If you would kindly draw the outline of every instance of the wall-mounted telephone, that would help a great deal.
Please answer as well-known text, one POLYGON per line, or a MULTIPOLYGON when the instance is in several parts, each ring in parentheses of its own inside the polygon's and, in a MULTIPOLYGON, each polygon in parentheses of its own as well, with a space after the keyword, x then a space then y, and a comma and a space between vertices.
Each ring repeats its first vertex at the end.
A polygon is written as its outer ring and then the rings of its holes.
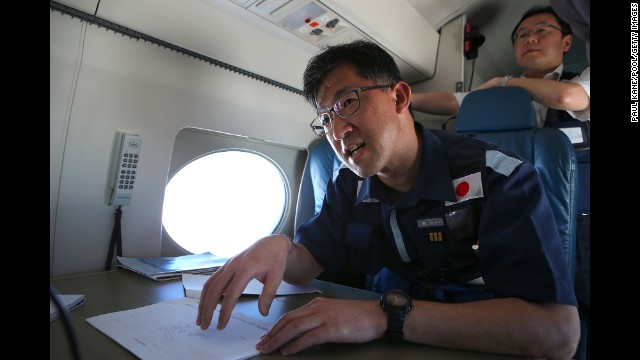
POLYGON ((132 197, 135 186, 137 183, 142 137, 138 135, 119 132, 116 135, 116 140, 110 168, 110 177, 109 186, 111 190, 109 205, 129 205, 132 197))

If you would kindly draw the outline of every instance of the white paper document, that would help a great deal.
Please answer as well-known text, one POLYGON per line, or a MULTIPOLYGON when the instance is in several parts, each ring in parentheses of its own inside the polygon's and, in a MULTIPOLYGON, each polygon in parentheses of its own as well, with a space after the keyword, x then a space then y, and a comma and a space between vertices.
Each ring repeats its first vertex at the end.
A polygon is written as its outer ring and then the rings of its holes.
POLYGON ((135 309, 96 316, 86 319, 90 324, 114 340, 141 359, 192 359, 225 360, 244 359, 260 354, 255 345, 260 341, 260 337, 270 329, 271 325, 259 319, 253 318, 234 311, 225 330, 216 330, 216 324, 220 312, 216 309, 210 328, 202 331, 195 323, 198 309, 198 299, 185 297, 135 309))
MULTIPOLYGON (((182 278, 183 286, 185 290, 185 296, 195 298, 199 298, 203 287, 206 282, 212 275, 191 274, 183 273, 182 278)), ((314 293, 321 293, 320 290, 311 286, 304 286, 292 285, 282 281, 277 290, 275 295, 288 295, 314 293)), ((256 279, 252 279, 247 285, 247 286, 243 292, 244 295, 260 295, 264 285, 256 279)))
POLYGON ((229 259, 214 255, 209 252, 200 254, 184 255, 175 257, 135 258, 116 256, 118 266, 125 268, 143 275, 157 281, 169 280, 179 278, 183 272, 200 273, 212 273, 225 264, 229 259))
MULTIPOLYGON (((70 311, 82 305, 85 300, 85 296, 80 294, 75 294, 71 295, 58 295, 58 298, 62 307, 67 311, 70 311)), ((50 322, 61 316, 58 306, 54 303, 53 299, 50 299, 50 322)))

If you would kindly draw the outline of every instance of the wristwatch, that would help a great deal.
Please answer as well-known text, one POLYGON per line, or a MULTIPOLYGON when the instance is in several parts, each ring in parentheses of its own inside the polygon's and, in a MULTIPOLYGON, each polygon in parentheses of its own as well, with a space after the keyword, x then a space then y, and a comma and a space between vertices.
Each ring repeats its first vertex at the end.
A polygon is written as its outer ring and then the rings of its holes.
POLYGON ((389 340, 395 341, 399 341, 403 340, 403 327, 405 318, 412 308, 412 300, 407 294, 400 290, 396 289, 392 289, 381 295, 380 304, 382 308, 388 315, 387 329, 384 336, 389 340))
POLYGON ((505 75, 501 81, 500 87, 506 87, 509 80, 513 78, 513 76, 509 75, 506 76, 505 75))

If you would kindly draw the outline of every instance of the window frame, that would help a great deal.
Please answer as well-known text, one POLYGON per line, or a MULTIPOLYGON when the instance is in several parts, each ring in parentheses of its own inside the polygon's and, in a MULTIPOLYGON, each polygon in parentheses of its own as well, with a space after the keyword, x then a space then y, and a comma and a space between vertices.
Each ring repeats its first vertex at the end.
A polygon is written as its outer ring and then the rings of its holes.
MULTIPOLYGON (((166 180, 165 186, 178 171, 195 160, 212 153, 232 150, 249 152, 263 157, 274 164, 280 170, 285 186, 285 207, 279 223, 274 231, 292 237, 294 232, 295 212, 299 194, 301 180, 308 155, 307 149, 265 140, 258 139, 212 130, 191 127, 187 127, 180 130, 176 136, 166 180)), ((162 224, 161 247, 161 256, 178 256, 190 253, 173 240, 162 224)))

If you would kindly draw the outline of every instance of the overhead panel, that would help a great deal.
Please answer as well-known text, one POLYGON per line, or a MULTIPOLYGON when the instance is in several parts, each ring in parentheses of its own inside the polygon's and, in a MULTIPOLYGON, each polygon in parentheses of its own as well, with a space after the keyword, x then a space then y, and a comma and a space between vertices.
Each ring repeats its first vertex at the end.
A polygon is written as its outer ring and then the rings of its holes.
POLYGON ((411 84, 431 77, 435 70, 435 59, 437 52, 438 33, 424 20, 406 0, 342 0, 337 1, 319 0, 229 0, 264 19, 281 29, 320 49, 327 45, 333 45, 359 39, 364 39, 378 43, 390 53, 398 65, 404 80, 411 84), (394 12, 388 12, 391 5, 394 12))

